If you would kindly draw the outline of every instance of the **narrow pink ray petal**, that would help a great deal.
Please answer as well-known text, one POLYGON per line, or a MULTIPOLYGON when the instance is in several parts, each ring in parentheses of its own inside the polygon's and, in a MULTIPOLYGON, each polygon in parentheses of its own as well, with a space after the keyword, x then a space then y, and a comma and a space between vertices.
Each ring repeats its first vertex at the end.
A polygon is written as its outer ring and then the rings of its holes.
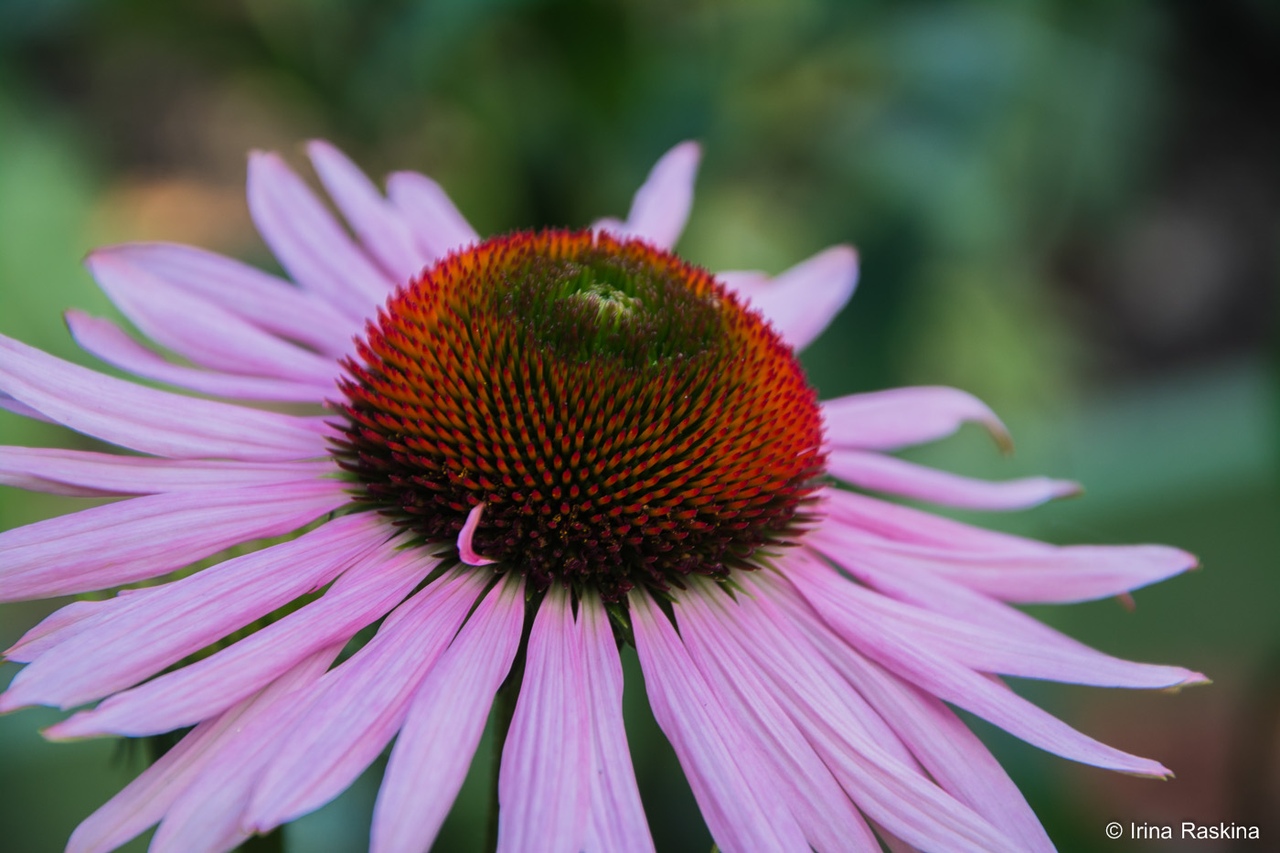
POLYGON ((682 234, 692 208, 694 184, 701 157, 701 148, 697 142, 687 141, 677 145, 662 156, 652 168, 645 181, 635 194, 625 225, 624 237, 638 237, 662 249, 671 249, 682 234))
POLYGON ((72 310, 64 315, 70 331, 81 348, 112 365, 135 375, 205 394, 234 399, 308 403, 322 403, 328 397, 337 397, 337 391, 334 379, 342 370, 335 365, 329 382, 309 384, 290 380, 234 375, 203 370, 173 363, 155 351, 139 343, 110 321, 72 310))
POLYGON ((193 247, 160 243, 133 243, 95 250, 95 257, 116 258, 147 271, 178 289, 214 303, 260 328, 284 339, 295 341, 331 357, 343 356, 350 348, 352 336, 361 329, 359 323, 344 315, 319 296, 301 290, 290 283, 235 260, 193 247))
POLYGON ((0 410, 6 411, 24 417, 49 423, 55 422, 31 407, 17 400, 7 393, 0 391, 0 410))
POLYGON ((759 291, 769 287, 772 282, 772 277, 763 271, 753 270, 729 270, 715 273, 715 278, 719 280, 740 297, 746 300, 754 300, 759 291))
POLYGON ((387 183, 388 194, 393 204, 408 223, 419 248, 430 261, 435 261, 454 251, 481 241, 479 235, 459 211, 447 194, 436 182, 425 176, 414 172, 398 172, 389 176, 387 183))
POLYGON ((92 496, 120 496, 249 487, 318 479, 339 469, 329 460, 273 463, 252 463, 194 460, 168 460, 65 449, 0 446, 0 484, 36 491, 92 496))
POLYGON ((341 644, 397 606, 438 564, 440 560, 415 550, 405 550, 399 540, 385 542, 344 573, 320 599, 205 659, 148 681, 137 687, 111 696, 94 709, 80 713, 46 730, 48 737, 71 738, 112 733, 138 737, 170 731, 210 717, 264 686, 308 655, 328 645, 341 644))
POLYGON ((976 672, 943 656, 917 642, 913 636, 876 617, 873 611, 857 605, 841 607, 826 600, 822 591, 808 582, 795 566, 789 564, 789 578, 806 600, 838 634, 860 652, 926 692, 977 715, 1035 746, 1079 762, 1138 775, 1166 777, 1171 773, 1157 762, 1124 753, 1086 736, 1012 692, 998 680, 976 672))
POLYGON ((592 768, 589 775, 591 799, 584 849, 622 853, 650 853, 654 848, 640 796, 628 747, 622 710, 623 674, 616 640, 603 604, 595 593, 586 593, 579 601, 578 617, 583 633, 583 664, 587 677, 587 706, 592 735, 592 768))
POLYGON ((1002 447, 1009 448, 1013 445, 1006 427, 985 404, 968 393, 949 387, 923 386, 902 388, 845 396, 823 402, 822 407, 827 429, 827 440, 832 446, 887 451, 932 441, 951 435, 965 422, 981 423, 1002 447))
POLYGON ((758 789, 771 771, 749 734, 722 710, 717 697, 699 671, 666 616, 645 592, 633 592, 629 599, 632 625, 649 701, 657 721, 676 752, 710 832, 720 848, 731 853, 740 851, 808 849, 804 834, 784 802, 758 789))
POLYGON ((809 640, 811 644, 877 711, 941 787, 1007 833, 1016 842, 1018 849, 1048 853, 1054 847, 1021 793, 979 738, 939 700, 900 680, 848 648, 788 584, 761 582, 761 586, 766 587, 771 600, 809 640))
POLYGON ((522 579, 501 581, 481 602, 415 693, 391 755, 375 806, 371 838, 370 853, 403 853, 429 850, 460 789, 486 725, 494 698, 510 669, 520 644, 524 620, 524 587, 522 579))
POLYGON ((524 675, 517 703, 503 751, 498 782, 499 820, 497 851, 515 851, 583 850, 591 798, 588 776, 591 768, 591 744, 585 693, 587 687, 582 658, 582 634, 574 619, 569 592, 558 586, 549 589, 537 612, 528 642, 524 675))
MULTIPOLYGON (((965 542, 971 548, 947 547, 944 539, 954 522, 937 518, 943 524, 934 527, 929 520, 936 517, 905 508, 877 502, 842 509, 843 497, 827 504, 834 512, 824 525, 821 536, 837 537, 846 550, 873 565, 909 570, 911 566, 988 596, 1015 603, 1069 603, 1116 595, 1166 579, 1196 567, 1197 559, 1183 550, 1157 545, 1115 546, 1051 546, 1044 543, 1007 537, 965 542), (920 544, 905 537, 932 531, 920 544), (913 524, 916 518, 924 519, 920 525, 913 524)), ((976 528, 961 530, 963 537, 976 528)))
POLYGON ((64 426, 113 444, 146 453, 177 458, 210 457, 274 461, 311 458, 327 455, 324 437, 304 419, 150 389, 66 362, 0 335, 0 390, 64 426))
POLYGON ((29 704, 47 704, 73 707, 135 684, 301 596, 326 585, 385 538, 385 525, 370 512, 338 518, 294 540, 226 561, 179 580, 111 600, 96 615, 67 627, 62 640, 18 673, 7 692, 0 696, 0 709, 7 710, 29 704))
POLYGON ((321 140, 313 140, 306 145, 311 161, 326 190, 363 244, 397 285, 403 285, 420 273, 430 260, 415 242, 412 231, 399 212, 386 201, 371 180, 344 154, 331 144, 321 140))
POLYGON ((770 794, 784 800, 795 815, 814 850, 853 850, 879 851, 879 845, 854 804, 786 712, 771 695, 771 687, 759 677, 752 662, 718 638, 722 623, 701 598, 718 592, 701 585, 675 600, 673 606, 686 648, 729 715, 738 720, 744 729, 756 734, 755 742, 770 764, 770 794))
POLYGON ((106 603, 102 601, 75 601, 55 611, 29 630, 11 647, 2 654, 6 659, 20 663, 29 663, 63 640, 73 626, 98 613, 106 603))
POLYGON ((938 653, 979 671, 1100 686, 1159 689, 1206 682, 1204 676, 1181 667, 1142 664, 1115 658, 1093 649, 1004 604, 899 561, 883 564, 878 557, 861 553, 855 558, 846 557, 850 549, 832 548, 826 543, 839 540, 825 530, 816 532, 811 543, 855 576, 893 598, 850 583, 831 568, 797 554, 789 564, 799 566, 809 579, 831 596, 834 605, 851 597, 908 633, 913 631, 924 645, 934 648, 938 653))
POLYGON ((283 736, 304 711, 307 691, 326 671, 343 648, 339 643, 311 655, 244 705, 249 707, 220 740, 199 772, 168 807, 151 843, 150 853, 225 853, 239 846, 250 834, 241 828, 240 819, 255 781, 261 770, 274 754, 283 736))
MULTIPOLYGON (((105 853, 124 844, 160 820, 173 803, 194 783, 199 780, 216 757, 235 740, 237 732, 261 713, 262 709, 278 701, 323 672, 339 649, 335 648, 307 660, 261 692, 215 718, 202 723, 110 800, 81 823, 72 835, 67 846, 68 853, 105 853)), ((151 850, 162 849, 153 844, 151 850)))
POLYGON ((228 373, 287 380, 324 386, 331 383, 336 369, 335 361, 277 337, 201 296, 174 286, 118 253, 90 253, 85 264, 100 286, 127 318, 151 340, 200 366, 228 373))
POLYGON ((304 182, 274 153, 255 152, 249 159, 247 196, 250 212, 258 229, 280 263, 301 286, 320 295, 345 314, 357 319, 366 317, 383 302, 395 283, 376 267, 353 241, 304 182))
POLYGON ((858 274, 858 256, 851 246, 840 245, 829 248, 782 272, 767 285, 750 288, 749 298, 751 306, 762 313, 771 321, 787 343, 797 350, 802 350, 815 340, 847 303, 853 294, 858 274))
POLYGON ((895 758, 884 746, 890 742, 903 749, 883 719, 823 660, 821 655, 763 593, 752 598, 704 597, 721 618, 722 653, 740 655, 740 667, 753 668, 769 683, 768 692, 781 703, 864 814, 912 844, 924 849, 975 850, 1011 849, 1002 831, 931 783, 914 765, 895 758))
POLYGON ((151 495, 95 507, 0 533, 0 601, 14 601, 74 594, 116 586, 162 575, 243 542, 286 534, 350 501, 338 480, 311 480, 235 489, 223 489, 167 495, 151 495))
POLYGON ((878 453, 840 449, 835 449, 828 454, 827 470, 832 476, 862 488, 950 506, 984 510, 1016 510, 1038 505, 1053 499, 1079 494, 1082 489, 1074 482, 1035 477, 995 482, 974 479, 930 468, 878 453))
POLYGON ((393 612, 366 646, 318 682, 306 698, 310 708, 296 723, 259 782, 243 819, 245 828, 263 832, 317 808, 344 790, 379 754, 399 729, 413 694, 453 638, 489 579, 482 573, 469 573, 435 582, 393 612))
POLYGON ((482 556, 475 552, 472 546, 472 540, 479 525, 485 504, 479 503, 471 508, 457 539, 459 558, 463 563, 473 566, 491 565, 497 561, 482 556))

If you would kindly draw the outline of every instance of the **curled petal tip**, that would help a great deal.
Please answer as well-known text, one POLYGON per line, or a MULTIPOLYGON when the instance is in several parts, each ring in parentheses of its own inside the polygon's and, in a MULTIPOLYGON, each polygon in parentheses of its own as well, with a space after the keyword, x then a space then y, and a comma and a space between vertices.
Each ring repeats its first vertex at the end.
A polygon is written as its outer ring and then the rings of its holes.
POLYGON ((475 532, 479 525, 485 504, 480 502, 471 509, 459 534, 457 545, 460 559, 468 565, 477 566, 491 565, 497 561, 482 556, 475 552, 472 546, 472 540, 475 532))

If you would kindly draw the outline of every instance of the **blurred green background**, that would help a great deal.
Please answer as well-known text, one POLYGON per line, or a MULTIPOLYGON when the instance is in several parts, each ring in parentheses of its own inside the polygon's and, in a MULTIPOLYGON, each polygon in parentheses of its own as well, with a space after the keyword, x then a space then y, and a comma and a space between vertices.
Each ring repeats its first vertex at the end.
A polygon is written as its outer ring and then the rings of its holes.
MULTIPOLYGON (((854 302, 803 358, 823 396, 912 383, 950 383, 982 395, 1013 427, 1019 453, 1001 458, 975 429, 912 457, 997 479, 1035 472, 1082 480, 1084 498, 981 522, 1064 542, 1170 542, 1200 554, 1205 569, 1137 594, 1134 613, 1112 601, 1035 611, 1037 616, 1113 654, 1203 669, 1216 683, 1171 697, 1021 682, 1016 688, 1090 734, 1173 767, 1177 780, 1152 783, 1073 765, 979 725, 1063 850, 1127 849, 1102 837, 1105 822, 1261 822, 1264 839, 1280 839, 1280 456, 1276 334, 1280 260, 1280 6, 1266 0, 974 3, 802 0, 609 2, 281 0, 0 0, 0 331, 82 362, 60 323, 65 307, 110 311, 78 262, 92 245, 155 238, 195 243, 270 266, 242 202, 245 151, 276 148, 301 165, 301 142, 317 136, 337 142, 373 175, 407 167, 436 176, 483 234, 539 225, 582 225, 603 214, 622 214, 649 165, 674 142, 697 137, 707 154, 682 254, 710 267, 779 270, 834 242, 855 242, 864 265, 854 302)), ((36 709, 0 718, 0 848, 26 853, 60 850, 72 828, 142 767, 111 741, 48 745, 36 732, 60 715, 36 709)), ((707 851, 711 843, 672 755, 647 712, 637 668, 629 659, 628 713, 637 772, 660 851, 707 851)), ((364 848, 379 766, 344 797, 290 829, 291 850, 346 852, 364 848)), ((485 746, 437 849, 480 849, 489 765, 485 746)), ((0 488, 0 529, 73 509, 69 502, 0 488)), ((75 436, 0 414, 0 444, 76 444, 75 436)), ((52 605, 0 606, 0 647, 7 646, 52 605)), ((0 664, 0 685, 18 668, 0 664)))

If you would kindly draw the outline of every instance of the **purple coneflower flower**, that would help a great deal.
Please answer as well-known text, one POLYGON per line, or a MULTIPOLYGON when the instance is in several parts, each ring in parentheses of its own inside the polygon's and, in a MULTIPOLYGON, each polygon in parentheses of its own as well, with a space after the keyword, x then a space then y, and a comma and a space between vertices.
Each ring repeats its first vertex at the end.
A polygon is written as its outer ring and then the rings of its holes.
POLYGON ((870 496, 869 491, 977 509, 1020 509, 1075 490, 1072 484, 1040 478, 990 484, 928 469, 888 455, 977 421, 1004 443, 1003 425, 978 399, 949 388, 902 388, 818 402, 793 353, 817 336, 853 293, 857 257, 848 246, 829 249, 775 277, 745 272, 706 273, 670 253, 690 209, 699 148, 686 142, 661 159, 637 194, 626 222, 481 239, 433 181, 414 173, 393 174, 385 197, 337 149, 316 141, 310 158, 350 233, 275 154, 253 155, 247 184, 251 213, 293 284, 223 257, 179 245, 133 244, 93 252, 87 266, 123 313, 178 363, 102 319, 71 311, 69 328, 85 350, 139 377, 251 405, 187 396, 111 378, 0 337, 0 404, 135 453, 0 447, 0 483, 60 494, 124 499, 0 534, 0 601, 15 601, 120 589, 112 598, 71 602, 31 630, 6 655, 27 664, 0 699, 0 711, 36 704, 85 709, 49 729, 50 737, 149 736, 194 726, 179 743, 75 830, 69 851, 109 851, 158 822, 152 850, 223 851, 332 800, 395 739, 373 817, 373 851, 426 851, 451 808, 503 682, 518 690, 499 769, 500 850, 639 851, 653 849, 623 732, 620 643, 635 644, 654 715, 676 751, 716 843, 725 850, 880 850, 877 837, 925 850, 1048 850, 1052 844, 1010 778, 949 706, 962 708, 1041 748, 1074 760, 1136 775, 1167 776, 1165 767, 1094 741, 1018 696, 997 675, 1133 688, 1171 688, 1204 680, 1186 669, 1126 662, 1082 646, 1010 606, 1114 596, 1187 570, 1195 559, 1167 546, 1059 547, 968 526, 870 496), (157 585, 141 585, 248 542, 260 547, 157 585), (316 405, 312 415, 273 411, 262 403, 316 405))

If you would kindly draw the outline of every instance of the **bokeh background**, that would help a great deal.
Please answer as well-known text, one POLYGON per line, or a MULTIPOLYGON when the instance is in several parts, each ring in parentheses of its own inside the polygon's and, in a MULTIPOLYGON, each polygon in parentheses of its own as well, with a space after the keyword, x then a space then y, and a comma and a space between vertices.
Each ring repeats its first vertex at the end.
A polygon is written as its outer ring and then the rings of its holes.
MULTIPOLYGON (((710 267, 779 270, 833 242, 855 242, 863 258, 863 279, 852 304, 803 359, 823 397, 902 384, 950 383, 983 395, 1013 427, 1019 452, 1002 458, 975 428, 912 457, 997 479, 1039 472, 1082 480, 1085 497, 981 522, 1062 542, 1170 542, 1200 554, 1204 569, 1137 594, 1134 612, 1114 601, 1036 610, 1037 616, 1113 654, 1203 669, 1217 683, 1172 696, 1021 683, 1015 687, 1088 733, 1171 766, 1179 778, 1163 783, 1117 776, 1052 757, 978 724, 1063 850, 1127 849, 1102 837, 1106 821, 1262 823, 1266 849, 1280 833, 1280 509, 1276 326, 1280 246, 1280 6, 1266 0, 1127 2, 1060 0, 1018 3, 669 0, 623 3, 564 0, 182 0, 0 0, 0 331, 81 362, 60 321, 65 307, 111 312, 79 263, 92 245, 154 238, 196 243, 271 267, 242 201, 246 150, 278 149, 300 166, 302 141, 333 139, 375 175, 408 167, 437 177, 483 234, 539 225, 581 225, 604 213, 622 214, 652 161, 677 140, 699 138, 707 155, 682 253, 710 267)), ((141 769, 141 754, 109 741, 49 745, 36 732, 60 714, 31 709, 0 718, 0 848, 25 853, 60 850, 72 827, 141 769)), ((647 712, 637 670, 629 660, 628 713, 637 772, 660 851, 708 851, 711 843, 672 755, 647 712)), ((379 766, 344 797, 289 829, 290 850, 344 853, 364 848, 379 766)), ((480 849, 490 768, 486 743, 437 849, 480 849)), ((73 509, 72 503, 0 488, 0 529, 73 509)), ((70 434, 2 414, 0 444, 87 446, 70 434)), ((52 605, 0 606, 0 647, 9 645, 52 605)), ((0 685, 18 668, 0 664, 0 685)))

